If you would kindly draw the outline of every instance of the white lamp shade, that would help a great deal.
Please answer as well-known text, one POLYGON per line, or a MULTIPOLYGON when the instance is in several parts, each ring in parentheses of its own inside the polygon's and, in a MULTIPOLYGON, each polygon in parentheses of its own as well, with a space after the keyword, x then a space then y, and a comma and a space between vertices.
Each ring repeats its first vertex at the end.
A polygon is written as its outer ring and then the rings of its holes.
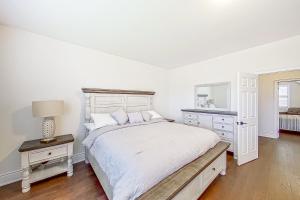
POLYGON ((48 101, 33 101, 32 104, 32 113, 34 117, 51 117, 55 116, 62 115, 64 110, 64 102, 61 100, 50 100, 48 101))

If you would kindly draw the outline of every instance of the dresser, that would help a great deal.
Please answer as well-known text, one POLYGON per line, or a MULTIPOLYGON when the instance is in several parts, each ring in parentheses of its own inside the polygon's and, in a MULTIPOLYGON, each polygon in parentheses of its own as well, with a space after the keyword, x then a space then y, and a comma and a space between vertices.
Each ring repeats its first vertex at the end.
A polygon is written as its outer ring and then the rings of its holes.
POLYGON ((184 124, 198 127, 205 128, 212 130, 215 132, 220 136, 221 140, 227 142, 231 144, 228 150, 229 151, 234 153, 235 157, 236 157, 237 142, 236 131, 236 120, 237 114, 236 112, 228 111, 209 110, 191 109, 182 109, 183 115, 183 120, 184 124))

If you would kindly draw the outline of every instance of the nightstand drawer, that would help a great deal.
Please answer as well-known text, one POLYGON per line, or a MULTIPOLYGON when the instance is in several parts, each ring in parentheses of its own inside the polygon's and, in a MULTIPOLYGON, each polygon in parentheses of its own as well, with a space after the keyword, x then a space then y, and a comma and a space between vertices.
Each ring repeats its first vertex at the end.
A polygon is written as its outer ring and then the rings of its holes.
POLYGON ((63 145, 55 148, 47 148, 40 150, 31 151, 29 154, 29 162, 32 163, 38 162, 41 161, 45 161, 56 157, 60 157, 67 156, 67 145, 63 145))

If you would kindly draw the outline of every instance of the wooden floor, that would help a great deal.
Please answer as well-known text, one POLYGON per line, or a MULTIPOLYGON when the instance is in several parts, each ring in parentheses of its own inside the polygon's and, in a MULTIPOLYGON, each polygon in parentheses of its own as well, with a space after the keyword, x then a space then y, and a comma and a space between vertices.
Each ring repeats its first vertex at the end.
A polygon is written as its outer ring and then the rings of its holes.
MULTIPOLYGON (((216 179, 198 200, 255 200, 300 200, 300 136, 285 134, 282 133, 279 140, 263 138, 259 138, 259 159, 242 166, 238 167, 230 155, 228 155, 228 168, 226 176, 221 176, 216 179)), ((75 164, 74 171, 74 177, 68 178, 64 174, 32 185, 31 191, 22 195, 20 182, 14 183, 0 188, 0 199, 18 200, 25 199, 41 199, 45 200, 64 199, 88 199, 107 200, 107 199, 91 167, 83 163, 75 164)))

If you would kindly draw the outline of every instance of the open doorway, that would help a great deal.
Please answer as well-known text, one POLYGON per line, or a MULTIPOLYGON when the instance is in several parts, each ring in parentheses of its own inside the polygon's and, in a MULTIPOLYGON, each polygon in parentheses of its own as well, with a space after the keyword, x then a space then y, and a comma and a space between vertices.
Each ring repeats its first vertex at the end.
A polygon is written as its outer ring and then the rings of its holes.
MULTIPOLYGON (((280 134, 280 129, 281 131, 292 128, 298 130, 299 127, 300 129, 300 125, 296 119, 296 113, 297 115, 300 108, 300 94, 292 88, 300 88, 300 69, 298 70, 285 71, 275 72, 271 73, 259 74, 259 96, 258 100, 259 132, 259 136, 267 137, 272 138, 279 138, 280 134), (293 112, 294 114, 292 117, 287 114, 293 112)), ((300 115, 297 116, 300 118, 300 115)))
POLYGON ((275 114, 276 126, 277 124, 275 131, 279 133, 279 135, 288 133, 291 134, 300 135, 300 79, 294 79, 292 80, 280 80, 275 82, 275 89, 276 91, 274 96, 275 100, 277 107, 275 110, 275 114))

